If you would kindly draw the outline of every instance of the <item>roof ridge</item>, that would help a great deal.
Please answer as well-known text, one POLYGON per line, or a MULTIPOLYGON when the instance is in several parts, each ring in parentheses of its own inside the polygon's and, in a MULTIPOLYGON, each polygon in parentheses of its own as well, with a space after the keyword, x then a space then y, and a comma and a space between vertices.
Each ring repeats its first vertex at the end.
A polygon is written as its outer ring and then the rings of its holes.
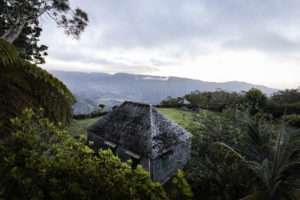
POLYGON ((88 132, 107 139, 115 143, 120 144, 125 148, 133 152, 135 152, 148 157, 155 158, 166 152, 175 145, 190 137, 190 134, 175 122, 157 110, 153 105, 149 104, 127 101, 124 102, 124 103, 104 117, 96 122, 88 128, 88 132))

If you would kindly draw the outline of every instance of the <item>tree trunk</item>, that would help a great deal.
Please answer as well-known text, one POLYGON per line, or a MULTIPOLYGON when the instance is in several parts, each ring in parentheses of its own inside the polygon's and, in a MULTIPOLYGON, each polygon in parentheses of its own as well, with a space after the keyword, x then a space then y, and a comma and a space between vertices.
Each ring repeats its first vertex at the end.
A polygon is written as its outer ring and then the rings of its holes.
POLYGON ((11 43, 13 43, 15 39, 19 36, 24 27, 25 23, 20 24, 19 26, 11 25, 7 31, 1 36, 1 38, 11 43))

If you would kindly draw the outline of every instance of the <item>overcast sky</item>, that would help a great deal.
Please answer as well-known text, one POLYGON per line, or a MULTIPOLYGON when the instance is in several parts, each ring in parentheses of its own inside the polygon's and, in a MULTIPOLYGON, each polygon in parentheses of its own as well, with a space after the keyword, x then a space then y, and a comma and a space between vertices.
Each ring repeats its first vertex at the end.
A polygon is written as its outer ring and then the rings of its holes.
POLYGON ((80 7, 88 13, 90 21, 89 25, 79 41, 73 39, 63 34, 63 30, 56 28, 56 24, 47 17, 43 17, 43 30, 41 42, 49 46, 49 55, 43 68, 71 71, 98 72, 116 73, 121 72, 166 76, 177 76, 217 82, 232 81, 243 81, 278 88, 297 88, 300 84, 300 0, 294 0, 84 0, 71 0, 71 7, 80 7))

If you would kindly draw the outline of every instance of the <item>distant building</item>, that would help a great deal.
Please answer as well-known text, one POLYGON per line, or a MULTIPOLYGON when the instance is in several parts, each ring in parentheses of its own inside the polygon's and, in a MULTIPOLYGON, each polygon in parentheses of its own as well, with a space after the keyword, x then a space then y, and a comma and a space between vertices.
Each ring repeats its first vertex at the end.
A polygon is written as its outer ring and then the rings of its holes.
POLYGON ((132 168, 135 168, 138 164, 142 165, 143 169, 149 172, 151 177, 152 181, 164 183, 176 173, 178 168, 182 168, 190 158, 191 134, 155 109, 152 105, 132 102, 124 102, 124 103, 95 123, 88 127, 88 140, 94 142, 94 150, 103 149, 111 148, 114 154, 118 156, 123 161, 132 160, 132 168))
POLYGON ((190 103, 190 102, 184 98, 178 103, 184 105, 186 106, 191 104, 190 103))

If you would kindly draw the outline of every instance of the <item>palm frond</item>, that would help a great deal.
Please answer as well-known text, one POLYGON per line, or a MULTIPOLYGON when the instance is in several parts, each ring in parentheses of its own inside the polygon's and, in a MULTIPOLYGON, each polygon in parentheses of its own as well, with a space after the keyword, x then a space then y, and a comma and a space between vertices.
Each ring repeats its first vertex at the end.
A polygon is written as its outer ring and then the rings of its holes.
POLYGON ((258 115, 256 115, 256 117, 254 120, 250 118, 248 120, 244 121, 244 123, 246 126, 246 132, 248 136, 247 144, 246 144, 250 151, 257 157, 255 160, 261 163, 266 157, 266 152, 265 145, 263 138, 263 131, 261 127, 263 122, 263 118, 258 115))
POLYGON ((210 148, 211 152, 212 155, 217 158, 222 158, 225 162, 229 163, 236 162, 245 162, 244 158, 237 152, 233 149, 224 143, 220 142, 216 142, 212 143, 210 148))
MULTIPOLYGON (((300 182, 300 161, 298 162, 294 162, 287 165, 280 169, 278 176, 278 178, 276 179, 284 181, 290 178, 295 179, 299 179, 300 182)), ((300 190, 300 185, 299 188, 300 190)))
POLYGON ((253 185, 255 190, 256 185, 260 185, 262 181, 261 178, 263 173, 262 166, 258 164, 260 163, 246 161, 241 155, 232 149, 232 148, 225 144, 220 142, 211 143, 210 150, 212 157, 224 162, 225 166, 223 167, 231 167, 235 166, 234 169, 233 175, 237 177, 240 181, 246 183, 244 182, 252 183, 249 185, 253 185))
POLYGON ((286 165, 287 165, 290 163, 300 161, 300 129, 294 131, 290 133, 287 130, 286 126, 284 125, 282 129, 283 141, 280 146, 278 159, 274 161, 278 163, 276 168, 275 169, 275 170, 279 170, 286 165))

